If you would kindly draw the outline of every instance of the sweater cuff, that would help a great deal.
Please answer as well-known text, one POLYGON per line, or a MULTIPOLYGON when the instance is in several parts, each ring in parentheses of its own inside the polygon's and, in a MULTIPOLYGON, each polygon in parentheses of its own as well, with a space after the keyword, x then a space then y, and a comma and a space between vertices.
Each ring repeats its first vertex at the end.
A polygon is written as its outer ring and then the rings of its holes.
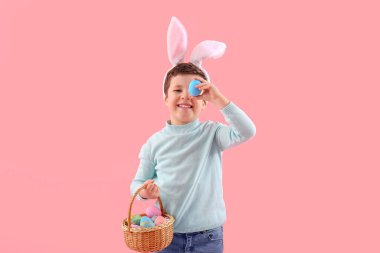
POLYGON ((223 113, 226 113, 233 112, 236 107, 236 106, 231 100, 226 106, 219 110, 223 113))

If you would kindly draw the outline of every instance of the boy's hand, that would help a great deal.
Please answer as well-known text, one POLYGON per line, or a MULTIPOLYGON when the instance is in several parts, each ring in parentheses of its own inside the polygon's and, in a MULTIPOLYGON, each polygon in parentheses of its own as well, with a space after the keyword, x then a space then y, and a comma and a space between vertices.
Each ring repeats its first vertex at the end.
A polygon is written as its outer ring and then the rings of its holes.
POLYGON ((230 101, 218 90, 216 86, 211 83, 207 82, 207 81, 200 77, 196 77, 197 80, 201 81, 201 84, 194 86, 202 91, 201 95, 194 97, 195 98, 199 100, 204 100, 208 101, 212 103, 220 109, 224 108, 230 101))
POLYGON ((160 194, 160 190, 158 186, 154 184, 154 180, 151 179, 144 182, 143 187, 144 185, 144 189, 139 192, 141 193, 139 193, 142 198, 153 199, 154 199, 158 198, 160 194))

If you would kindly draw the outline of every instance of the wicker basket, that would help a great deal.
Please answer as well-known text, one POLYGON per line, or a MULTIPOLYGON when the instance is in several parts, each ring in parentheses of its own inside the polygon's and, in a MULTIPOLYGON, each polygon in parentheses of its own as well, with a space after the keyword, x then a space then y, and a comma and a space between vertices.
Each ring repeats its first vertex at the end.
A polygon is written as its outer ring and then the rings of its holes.
MULTIPOLYGON (((135 228, 131 227, 131 211, 134 200, 137 195, 144 187, 142 185, 135 193, 131 201, 129 209, 128 217, 123 220, 122 228, 124 232, 124 236, 126 245, 131 249, 140 252, 154 252, 159 251, 167 247, 172 242, 173 236, 173 226, 175 219, 171 215, 167 214, 163 208, 163 204, 159 196, 158 199, 163 218, 164 216, 170 220, 158 226, 150 228, 135 228)), ((139 215, 141 216, 147 215, 144 213, 139 215)))

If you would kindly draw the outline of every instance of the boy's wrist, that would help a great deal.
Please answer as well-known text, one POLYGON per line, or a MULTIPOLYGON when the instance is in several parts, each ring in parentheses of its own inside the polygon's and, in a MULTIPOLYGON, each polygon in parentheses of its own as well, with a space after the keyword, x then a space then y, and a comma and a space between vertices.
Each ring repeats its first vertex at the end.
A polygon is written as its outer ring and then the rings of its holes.
POLYGON ((143 199, 148 199, 147 195, 146 197, 145 189, 144 189, 139 192, 139 196, 143 199))
POLYGON ((215 106, 217 106, 217 107, 219 110, 222 109, 230 103, 230 101, 225 97, 223 96, 219 98, 214 102, 215 106))
POLYGON ((137 194, 137 200, 146 200, 148 199, 143 197, 139 194, 137 194))
POLYGON ((140 195, 140 198, 145 200, 149 198, 144 197, 140 195))

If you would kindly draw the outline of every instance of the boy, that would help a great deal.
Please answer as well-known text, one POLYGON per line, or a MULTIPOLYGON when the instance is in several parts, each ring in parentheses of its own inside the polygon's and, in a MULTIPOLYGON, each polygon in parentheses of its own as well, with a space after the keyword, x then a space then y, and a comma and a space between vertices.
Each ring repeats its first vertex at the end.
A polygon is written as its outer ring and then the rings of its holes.
POLYGON ((256 131, 255 126, 245 113, 223 95, 214 84, 206 81, 206 76, 201 69, 191 63, 180 63, 168 72, 164 84, 165 104, 169 107, 170 117, 163 129, 152 136, 143 146, 139 155, 140 165, 131 186, 132 195, 143 183, 145 187, 139 194, 140 199, 156 199, 159 195, 163 202, 165 210, 175 218, 173 243, 161 252, 178 252, 187 248, 196 252, 201 252, 206 249, 210 252, 223 252, 223 235, 222 226, 226 219, 225 206, 223 198, 221 158, 222 151, 245 141, 254 136, 256 131), (222 112, 229 126, 210 121, 202 122, 198 120, 200 114, 206 107, 206 101, 211 102, 222 112), (188 91, 188 85, 193 78, 202 81, 196 87, 203 91, 200 96, 192 97, 188 91))

